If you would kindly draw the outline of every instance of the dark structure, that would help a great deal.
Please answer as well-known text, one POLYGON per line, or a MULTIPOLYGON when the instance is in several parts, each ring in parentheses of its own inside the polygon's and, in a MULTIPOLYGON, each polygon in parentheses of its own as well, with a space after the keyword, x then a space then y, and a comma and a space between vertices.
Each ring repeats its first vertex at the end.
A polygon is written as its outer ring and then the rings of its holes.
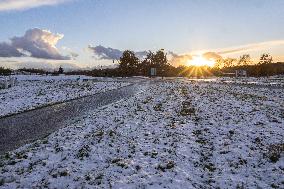
POLYGON ((59 74, 63 74, 64 71, 62 67, 60 65, 58 72, 59 74))

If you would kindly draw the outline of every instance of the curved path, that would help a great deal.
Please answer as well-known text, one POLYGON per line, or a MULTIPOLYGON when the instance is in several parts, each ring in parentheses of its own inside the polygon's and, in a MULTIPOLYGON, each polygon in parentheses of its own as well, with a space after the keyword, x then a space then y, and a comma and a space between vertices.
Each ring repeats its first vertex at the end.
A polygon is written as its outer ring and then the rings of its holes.
POLYGON ((67 121, 72 119, 72 118, 81 116, 90 110, 106 105, 131 96, 138 92, 139 92, 139 87, 142 84, 137 83, 125 87, 92 95, 92 96, 85 97, 42 108, 29 111, 0 119, 0 155, 8 151, 13 150, 25 144, 44 137, 53 132, 67 125, 67 121))

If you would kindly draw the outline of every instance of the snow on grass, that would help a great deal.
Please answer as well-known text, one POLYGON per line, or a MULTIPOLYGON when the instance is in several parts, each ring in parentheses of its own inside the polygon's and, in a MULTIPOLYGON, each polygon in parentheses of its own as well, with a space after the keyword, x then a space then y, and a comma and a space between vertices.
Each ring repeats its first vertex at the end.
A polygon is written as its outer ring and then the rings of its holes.
POLYGON ((131 84, 128 82, 120 82, 116 80, 109 78, 107 82, 101 78, 95 78, 84 76, 54 76, 22 75, 16 76, 18 82, 15 87, 0 90, 0 117, 3 116, 28 110, 52 104, 93 94, 110 90, 125 86, 131 84))
POLYGON ((253 77, 244 77, 240 78, 230 77, 216 77, 200 79, 188 79, 192 81, 196 81, 201 82, 199 81, 206 82, 214 83, 233 84, 238 84, 252 86, 269 86, 273 87, 284 88, 284 76, 272 76, 268 77, 257 77, 259 78, 253 77))
POLYGON ((284 91, 280 89, 258 88, 251 88, 236 86, 194 82, 169 81, 171 82, 155 82, 146 86, 141 86, 143 92, 132 97, 90 112, 89 116, 79 120, 74 120, 69 127, 63 128, 46 138, 7 154, 1 158, 0 173, 0 185, 5 188, 153 188, 282 188, 284 181, 283 175, 284 167, 284 132, 283 128, 284 116, 284 91))

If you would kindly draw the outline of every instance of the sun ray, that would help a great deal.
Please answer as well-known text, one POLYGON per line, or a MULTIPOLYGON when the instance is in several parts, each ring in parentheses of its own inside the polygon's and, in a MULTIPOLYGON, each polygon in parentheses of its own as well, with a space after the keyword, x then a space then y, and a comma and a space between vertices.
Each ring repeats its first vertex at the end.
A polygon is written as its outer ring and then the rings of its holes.
POLYGON ((188 67, 186 67, 178 73, 179 76, 183 76, 181 75, 185 73, 191 68, 188 67))

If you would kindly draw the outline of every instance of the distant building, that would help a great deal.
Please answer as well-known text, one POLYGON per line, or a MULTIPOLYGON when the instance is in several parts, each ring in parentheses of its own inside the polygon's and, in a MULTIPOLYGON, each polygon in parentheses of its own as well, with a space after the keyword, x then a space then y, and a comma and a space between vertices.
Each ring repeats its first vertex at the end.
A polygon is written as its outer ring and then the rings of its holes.
POLYGON ((237 75, 234 73, 222 73, 222 76, 225 77, 235 77, 237 75))
POLYGON ((64 70, 60 65, 58 72, 59 74, 63 74, 64 70))
POLYGON ((151 68, 150 71, 150 76, 153 77, 157 75, 157 69, 155 68, 151 68))
POLYGON ((236 70, 235 73, 235 77, 247 77, 247 71, 245 70, 236 70))

